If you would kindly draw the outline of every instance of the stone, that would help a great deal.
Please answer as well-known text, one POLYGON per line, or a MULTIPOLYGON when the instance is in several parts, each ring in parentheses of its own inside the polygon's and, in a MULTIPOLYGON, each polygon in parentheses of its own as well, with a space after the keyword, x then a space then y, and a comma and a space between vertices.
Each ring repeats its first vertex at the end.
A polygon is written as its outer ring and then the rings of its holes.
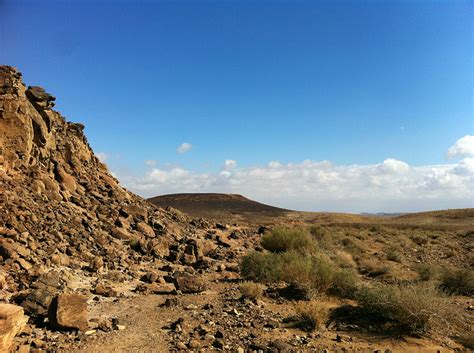
POLYGON ((88 330, 87 297, 79 294, 59 294, 53 301, 50 306, 49 313, 49 319, 52 326, 61 329, 75 329, 84 332, 88 330))
POLYGON ((148 237, 155 237, 155 233, 152 227, 146 223, 144 222, 139 222, 136 226, 137 231, 138 231, 144 234, 148 237))
POLYGON ((129 206, 125 206, 120 210, 120 214, 125 217, 126 217, 130 216, 139 221, 147 221, 148 219, 148 213, 146 209, 136 205, 127 205, 129 206))
POLYGON ((21 332, 27 323, 28 319, 28 316, 24 315, 24 311, 22 307, 10 304, 0 304, 0 352, 7 352, 9 351, 15 337, 17 335, 21 332))
POLYGON ((159 306, 164 307, 171 307, 178 306, 179 302, 177 298, 167 298, 164 303, 159 306))
POLYGON ((206 290, 206 284, 200 276, 187 273, 177 273, 174 278, 176 288, 184 293, 199 293, 206 290))
POLYGON ((212 346, 218 349, 223 349, 224 347, 224 341, 221 339, 217 338, 213 341, 212 346))
POLYGON ((123 240, 128 240, 132 238, 132 234, 127 230, 125 228, 115 227, 114 227, 111 232, 112 236, 118 239, 123 240))
POLYGON ((107 318, 104 318, 99 321, 98 326, 99 329, 105 332, 113 331, 114 328, 111 320, 107 318))
POLYGON ((224 224, 218 223, 217 224, 216 222, 215 227, 220 230, 224 230, 228 229, 228 226, 224 224))
POLYGON ((187 350, 188 348, 184 342, 179 341, 179 342, 176 343, 176 348, 180 350, 187 350))
POLYGON ((45 89, 41 87, 37 86, 29 86, 25 93, 28 99, 34 102, 50 101, 54 101, 55 97, 45 92, 45 89))
POLYGON ((0 256, 4 259, 14 258, 18 258, 19 256, 24 257, 26 257, 30 255, 30 251, 24 247, 10 239, 6 238, 0 238, 0 256))
POLYGON ((149 283, 153 283, 157 281, 159 277, 159 276, 157 273, 153 272, 148 272, 140 278, 141 281, 149 283))

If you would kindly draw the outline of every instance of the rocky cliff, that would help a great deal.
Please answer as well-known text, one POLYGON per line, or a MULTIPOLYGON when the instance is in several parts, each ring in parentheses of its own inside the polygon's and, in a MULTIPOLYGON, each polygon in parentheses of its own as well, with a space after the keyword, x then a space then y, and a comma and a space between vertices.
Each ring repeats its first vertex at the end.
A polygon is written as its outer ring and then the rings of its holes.
MULTIPOLYGON (((118 295, 112 285, 125 281, 131 283, 146 274, 148 263, 157 268, 171 262, 195 262, 199 260, 195 241, 187 239, 198 229, 185 216, 176 211, 159 209, 124 189, 94 154, 85 137, 82 124, 69 122, 53 109, 55 98, 40 87, 25 87, 21 73, 11 66, 0 66, 0 273, 0 302, 20 304, 34 322, 43 322, 49 314, 53 300, 61 292, 87 293, 94 292, 106 295, 118 295)), ((172 272, 162 272, 168 277, 168 282, 161 276, 149 275, 147 282, 161 281, 161 289, 171 291, 175 289, 176 278, 170 279, 172 272)), ((142 283, 138 291, 147 290, 142 283)))
POLYGON ((40 87, 25 87, 20 73, 12 67, 0 66, 0 187, 2 198, 0 220, 0 255, 15 281, 8 288, 12 289, 27 284, 28 279, 20 280, 25 273, 33 273, 32 267, 67 264, 71 267, 78 268, 92 264, 114 268, 126 265, 134 256, 151 254, 155 246, 155 253, 160 252, 156 245, 166 233, 166 223, 172 221, 173 214, 150 206, 139 197, 123 189, 94 154, 83 133, 84 125, 69 122, 53 109, 55 98, 40 87), (123 252, 124 245, 131 241, 139 248, 140 252, 133 251, 123 252))

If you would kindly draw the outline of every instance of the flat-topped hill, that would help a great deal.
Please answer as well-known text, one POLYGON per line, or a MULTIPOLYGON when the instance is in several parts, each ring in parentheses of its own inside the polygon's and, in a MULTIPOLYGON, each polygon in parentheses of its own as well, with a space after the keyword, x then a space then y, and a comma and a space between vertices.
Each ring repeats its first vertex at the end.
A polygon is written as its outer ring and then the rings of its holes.
POLYGON ((243 219, 249 221, 271 217, 280 217, 292 211, 260 203, 249 199, 241 195, 235 194, 207 193, 183 193, 181 194, 173 194, 158 196, 148 199, 152 203, 163 208, 170 206, 184 212, 193 217, 210 218, 226 221, 243 219))

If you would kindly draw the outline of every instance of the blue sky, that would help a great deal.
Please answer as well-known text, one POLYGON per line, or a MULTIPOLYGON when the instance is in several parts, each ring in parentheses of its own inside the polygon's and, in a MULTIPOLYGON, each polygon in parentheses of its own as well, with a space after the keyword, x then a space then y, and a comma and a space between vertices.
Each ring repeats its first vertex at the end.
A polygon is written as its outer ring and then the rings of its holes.
MULTIPOLYGON (((255 170, 275 160, 285 166, 310 161, 330 161, 334 166, 377 165, 390 158, 418 167, 460 162, 446 159, 448 149, 464 136, 474 134, 472 95, 473 73, 473 3, 468 1, 118 1, 36 1, 2 0, 0 4, 0 63, 18 66, 27 84, 43 86, 57 97, 57 109, 70 120, 84 123, 89 141, 96 152, 103 154, 109 167, 124 183, 145 196, 171 191, 227 191, 240 192, 235 187, 214 182, 189 188, 189 180, 171 189, 161 184, 145 192, 136 186, 154 169, 165 171, 180 169, 197 179, 209 174, 220 175, 225 160, 236 161, 239 170, 255 170), (178 153, 177 149, 185 141, 192 146, 186 153, 178 153)), ((301 202, 289 194, 279 200, 257 190, 246 192, 281 205, 307 209, 324 208, 317 203, 301 202)), ((470 194, 449 203, 440 200, 439 207, 471 205, 470 194)), ((356 211, 360 209, 342 201, 330 210, 356 211)), ((387 210, 388 199, 369 208, 387 210)), ((424 202, 416 210, 437 207, 424 202)))

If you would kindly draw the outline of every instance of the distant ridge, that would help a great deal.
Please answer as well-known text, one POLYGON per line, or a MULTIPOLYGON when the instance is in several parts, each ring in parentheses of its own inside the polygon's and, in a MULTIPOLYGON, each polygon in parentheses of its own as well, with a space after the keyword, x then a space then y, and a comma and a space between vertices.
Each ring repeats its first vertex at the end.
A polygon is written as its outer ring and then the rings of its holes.
POLYGON ((256 216, 269 217, 278 217, 286 214, 292 211, 285 209, 276 207, 260 203, 249 199, 241 195, 237 194, 209 193, 180 193, 178 194, 171 194, 158 196, 147 199, 152 203, 163 208, 170 206, 188 214, 193 217, 212 218, 219 220, 224 220, 235 219, 236 217, 244 219, 251 216, 253 220, 256 216))

